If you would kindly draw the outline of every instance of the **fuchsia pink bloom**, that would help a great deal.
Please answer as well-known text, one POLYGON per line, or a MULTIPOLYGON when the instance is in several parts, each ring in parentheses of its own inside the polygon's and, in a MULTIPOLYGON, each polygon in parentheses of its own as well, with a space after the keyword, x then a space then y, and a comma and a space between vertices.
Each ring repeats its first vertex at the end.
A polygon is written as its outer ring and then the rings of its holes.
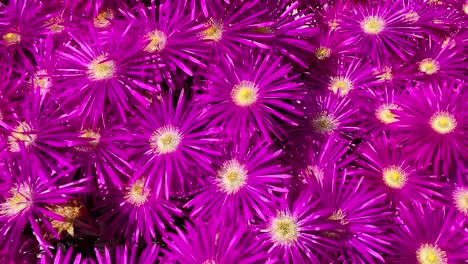
POLYGON ((363 263, 440 264, 465 263, 468 258, 468 29, 468 0, 54 0, 11 0, 0 3, 0 264, 115 264, 314 264, 363 263))

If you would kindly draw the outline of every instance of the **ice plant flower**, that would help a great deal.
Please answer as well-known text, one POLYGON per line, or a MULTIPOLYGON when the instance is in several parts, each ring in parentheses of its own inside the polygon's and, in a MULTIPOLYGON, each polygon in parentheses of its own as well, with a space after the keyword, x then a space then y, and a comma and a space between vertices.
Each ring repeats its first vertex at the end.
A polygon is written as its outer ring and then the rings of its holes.
POLYGON ((108 223, 106 236, 111 237, 124 238, 127 242, 136 243, 141 237, 149 244, 160 235, 165 235, 166 228, 173 227, 173 221, 172 216, 181 216, 181 211, 168 201, 156 197, 153 187, 145 187, 145 179, 132 180, 128 177, 128 181, 124 189, 120 190, 112 186, 108 186, 108 188, 101 188, 97 207, 101 212, 100 220, 108 223))
POLYGON ((442 182, 438 181, 436 176, 422 170, 414 166, 412 160, 405 159, 404 150, 394 142, 390 141, 384 133, 382 136, 374 138, 368 143, 363 146, 359 152, 363 159, 358 161, 363 169, 356 171, 359 175, 363 175, 366 181, 373 184, 376 188, 388 194, 392 206, 399 206, 399 202, 408 203, 439 203, 444 202, 445 198, 443 190, 447 188, 442 182))
POLYGON ((202 102, 210 105, 211 123, 230 127, 227 132, 230 136, 239 135, 248 137, 258 131, 266 138, 271 140, 272 134, 277 137, 283 137, 285 133, 281 128, 279 120, 293 125, 297 124, 290 118, 300 114, 300 110, 294 105, 294 101, 302 99, 304 94, 300 84, 295 82, 289 75, 291 65, 281 63, 281 57, 276 57, 269 53, 259 53, 250 50, 245 62, 234 61, 230 59, 225 60, 209 74, 210 78, 206 88, 207 94, 202 102))
POLYGON ((443 208, 431 209, 428 205, 414 204, 413 206, 409 206, 401 209, 399 220, 402 223, 396 227, 395 241, 393 245, 394 250, 388 260, 394 263, 425 264, 461 263, 468 258, 467 240, 466 231, 461 228, 454 219, 454 210, 443 208))
POLYGON ((256 240, 254 231, 246 226, 244 222, 240 222, 236 219, 232 219, 231 223, 218 225, 216 221, 206 222, 202 220, 195 221, 193 225, 187 225, 187 229, 185 233, 180 228, 176 228, 177 233, 171 233, 168 238, 164 238, 164 242, 168 245, 167 249, 163 250, 169 261, 184 264, 196 264, 200 263, 207 264, 215 264, 219 263, 234 264, 263 263, 268 260, 269 255, 261 250, 260 245, 260 241, 256 240))
POLYGON ((420 165, 426 167, 431 165, 435 168, 436 172, 441 168, 445 171, 468 155, 467 150, 467 143, 464 137, 468 131, 468 114, 467 107, 465 103, 467 95, 463 85, 452 82, 444 82, 440 84, 431 84, 419 87, 415 87, 409 90, 409 94, 401 105, 401 111, 396 112, 399 117, 399 122, 392 124, 400 133, 400 139, 407 145, 408 151, 408 157, 416 161, 420 165))
POLYGON ((207 125, 206 114, 199 103, 193 100, 187 99, 188 95, 182 91, 177 99, 171 90, 162 94, 160 99, 154 101, 148 111, 144 111, 137 121, 140 126, 136 131, 135 140, 135 162, 140 169, 134 174, 135 178, 146 177, 148 186, 154 190, 156 196, 164 196, 168 199, 170 194, 175 193, 183 194, 201 180, 194 176, 194 172, 199 169, 210 170, 211 156, 219 154, 211 142, 219 141, 215 136, 218 130, 207 125))
POLYGON ((282 151, 272 149, 272 146, 263 141, 257 139, 251 144, 242 141, 232 146, 215 162, 213 162, 211 169, 208 173, 206 179, 206 184, 201 191, 196 194, 193 199, 186 204, 186 207, 193 206, 192 216, 202 217, 205 219, 220 219, 229 222, 233 219, 238 219, 247 224, 253 222, 256 218, 265 219, 265 211, 274 208, 278 201, 278 194, 287 192, 287 189, 283 187, 285 179, 292 177, 287 172, 288 168, 281 164, 282 151))
POLYGON ((71 181, 70 175, 64 173, 52 174, 42 168, 41 165, 33 160, 31 163, 25 162, 18 167, 11 167, 4 182, 1 182, 2 195, 0 201, 0 232, 2 236, 0 243, 2 247, 7 245, 14 253, 17 248, 20 236, 24 229, 30 226, 37 240, 44 250, 48 251, 51 246, 44 238, 44 232, 39 225, 38 221, 44 225, 45 231, 59 239, 59 235, 50 222, 48 218, 58 221, 65 221, 64 217, 51 210, 50 206, 60 207, 73 200, 86 189, 81 185, 88 179, 84 179, 77 181, 71 181))

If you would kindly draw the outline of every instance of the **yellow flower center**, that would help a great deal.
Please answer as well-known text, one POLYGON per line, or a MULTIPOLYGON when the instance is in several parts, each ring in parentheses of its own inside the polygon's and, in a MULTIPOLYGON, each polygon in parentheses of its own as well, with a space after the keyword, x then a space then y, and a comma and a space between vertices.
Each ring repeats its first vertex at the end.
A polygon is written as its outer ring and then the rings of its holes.
POLYGON ((258 88, 256 84, 250 81, 241 81, 240 83, 234 86, 231 92, 231 96, 234 103, 239 106, 243 107, 251 105, 257 101, 258 93, 258 88))
POLYGON ((332 220, 339 220, 342 225, 345 225, 349 223, 346 219, 346 213, 341 209, 340 209, 336 211, 327 219, 332 220))
POLYGON ((244 165, 240 164, 237 160, 231 160, 224 163, 222 167, 218 173, 218 177, 217 181, 220 189, 228 194, 233 194, 240 190, 246 183, 247 175, 247 171, 244 165))
POLYGON ((446 252, 441 250, 437 245, 434 245, 424 244, 416 251, 417 259, 419 264, 447 264, 447 261, 446 252))
POLYGON ((375 113, 376 116, 382 123, 387 124, 393 123, 398 121, 395 114, 390 111, 393 110, 400 110, 400 109, 397 105, 393 104, 384 104, 380 106, 379 107, 375 113))
POLYGON ((384 169, 382 174, 385 184, 391 188, 400 189, 406 184, 407 179, 407 175, 400 167, 396 166, 391 166, 384 169))
POLYGON ((0 215, 5 215, 12 216, 16 215, 20 213, 31 205, 32 193, 29 187, 22 185, 18 187, 13 187, 10 191, 11 197, 6 199, 7 200, 0 205, 0 215))
POLYGON ((95 149, 95 147, 99 144, 100 140, 100 136, 101 137, 99 133, 91 130, 84 130, 80 136, 81 138, 92 139, 92 140, 86 142, 86 146, 78 146, 74 149, 85 152, 89 152, 95 149))
POLYGON ((440 134, 445 134, 453 132, 457 125, 456 118, 455 120, 454 116, 446 112, 437 112, 431 117, 429 122, 433 130, 440 134))
POLYGON ((59 33, 63 32, 63 31, 65 27, 60 24, 64 22, 63 21, 60 17, 55 17, 46 21, 45 23, 49 29, 52 33, 59 33))
POLYGON ((408 13, 404 16, 405 20, 412 23, 416 23, 419 19, 420 17, 418 13, 413 11, 408 13))
POLYGON ((375 16, 367 16, 361 23, 361 27, 364 32, 368 34, 375 35, 376 35, 383 31, 385 27, 385 22, 381 17, 375 16))
POLYGON ((312 127, 318 132, 325 134, 329 134, 333 132, 337 127, 338 123, 334 116, 330 115, 326 112, 322 112, 316 117, 312 120, 312 127))
POLYGON ((40 70, 35 73, 33 81, 34 87, 37 88, 37 86, 40 90, 40 94, 42 95, 45 94, 49 92, 52 85, 52 82, 50 76, 49 77, 46 70, 40 70))
POLYGON ((353 85, 351 81, 347 78, 343 76, 335 76, 330 79, 328 89, 332 91, 336 94, 338 94, 338 92, 343 96, 349 93, 350 90, 353 89, 353 85))
POLYGON ((6 46, 8 46, 20 43, 21 41, 21 37, 18 33, 12 32, 8 32, 3 36, 3 40, 6 46))
POLYGON ((20 147, 18 141, 21 141, 27 147, 33 144, 36 139, 37 139, 37 135, 36 133, 32 133, 32 130, 30 126, 24 122, 23 122, 19 125, 18 125, 8 138, 9 150, 13 152, 18 152, 20 151, 20 147))
POLYGON ((52 219, 51 222, 53 228, 56 229, 59 234, 66 232, 72 236, 74 235, 74 223, 75 219, 81 216, 83 207, 79 203, 78 201, 73 201, 63 205, 54 205, 50 210, 59 215, 63 216, 65 219, 64 221, 60 221, 52 219))
POLYGON ((461 189, 456 190, 454 194, 454 201, 456 206, 460 211, 466 215, 468 215, 468 189, 463 189, 459 188, 461 189))
POLYGON ((335 19, 333 19, 329 21, 328 24, 328 25, 332 31, 336 30, 338 28, 339 24, 339 20, 335 19))
POLYGON ((464 13, 468 15, 468 2, 464 4, 462 8, 463 8, 464 13))
POLYGON ((87 74, 89 79, 95 81, 105 80, 108 79, 113 78, 116 71, 116 66, 114 60, 108 60, 106 55, 101 55, 92 61, 88 66, 87 74))
POLYGON ((439 64, 436 60, 429 58, 425 58, 427 59, 423 59, 419 64, 419 70, 424 73, 428 75, 431 75, 435 73, 439 70, 439 64))
POLYGON ((382 68, 384 69, 378 70, 376 70, 375 73, 377 75, 376 77, 380 80, 385 81, 389 81, 393 79, 392 69, 390 67, 386 66, 382 68))
POLYGON ((318 60, 324 60, 326 58, 330 57, 331 51, 329 48, 324 47, 320 47, 316 50, 315 54, 318 60))
POLYGON ((134 206, 138 207, 144 204, 148 201, 148 197, 151 191, 148 187, 145 191, 144 189, 144 185, 145 181, 144 179, 139 179, 141 180, 138 180, 130 186, 129 185, 127 193, 125 197, 129 203, 133 204, 134 206))
POLYGON ((294 219, 290 217, 286 216, 281 216, 281 215, 273 220, 270 228, 270 232, 274 241, 283 244, 289 244, 297 240, 298 232, 298 227, 294 219))
POLYGON ((224 25, 222 21, 221 20, 217 20, 213 18, 211 18, 206 22, 207 28, 207 29, 202 32, 202 39, 207 40, 211 40, 215 42, 217 42, 222 38, 224 25))
POLYGON ((151 42, 144 48, 144 51, 151 53, 158 52, 162 50, 165 46, 167 42, 167 38, 163 31, 156 30, 147 34, 147 40, 151 42))
POLYGON ((164 154, 171 153, 177 150, 182 138, 179 132, 179 129, 173 126, 167 125, 162 127, 161 127, 155 131, 152 135, 150 139, 150 144, 154 150, 156 154, 164 154))
POLYGON ((96 28, 105 28, 109 26, 111 22, 111 21, 114 17, 114 15, 113 11, 109 9, 105 9, 100 12, 99 13, 97 17, 93 20, 93 23, 96 28))

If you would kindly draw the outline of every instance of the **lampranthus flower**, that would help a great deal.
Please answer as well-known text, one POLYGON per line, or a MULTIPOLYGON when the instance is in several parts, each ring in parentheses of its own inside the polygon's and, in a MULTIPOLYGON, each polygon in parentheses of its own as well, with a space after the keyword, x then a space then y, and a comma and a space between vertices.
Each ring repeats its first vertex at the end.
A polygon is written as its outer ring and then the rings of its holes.
POLYGON ((189 202, 185 206, 193 206, 192 215, 206 219, 219 219, 229 222, 233 219, 241 219, 241 222, 247 224, 252 222, 257 218, 265 219, 265 211, 275 208, 279 197, 274 195, 287 192, 287 188, 283 187, 285 179, 292 177, 287 172, 287 167, 281 165, 281 160, 282 151, 272 149, 272 146, 260 140, 255 140, 250 144, 244 140, 227 149, 218 160, 211 165, 211 169, 208 173, 206 179, 206 186, 189 202))
POLYGON ((133 243, 138 242, 141 237, 149 244, 161 235, 165 235, 166 228, 173 227, 173 216, 181 216, 181 211, 168 201, 155 196, 155 190, 151 187, 145 187, 145 178, 134 180, 129 179, 124 189, 120 190, 112 186, 108 186, 105 188, 101 188, 97 207, 101 212, 100 221, 108 222, 107 231, 107 235, 110 239, 114 237, 123 238, 127 241, 133 243))
POLYGON ((33 161, 29 164, 26 162, 17 168, 11 167, 6 181, 1 183, 2 187, 2 196, 0 206, 0 232, 2 236, 0 243, 5 246, 7 243, 14 253, 18 245, 20 235, 28 225, 30 226, 36 238, 44 250, 48 251, 51 246, 44 238, 39 222, 45 227, 46 232, 57 238, 61 238, 50 222, 50 218, 56 221, 65 221, 64 217, 50 209, 51 206, 58 207, 62 206, 68 202, 77 198, 77 195, 83 193, 85 189, 82 185, 87 179, 83 179, 78 181, 71 181, 70 175, 63 173, 56 174, 56 173, 51 174, 42 168, 40 164, 33 161))
POLYGON ((248 137, 258 131, 266 138, 271 140, 272 134, 280 138, 286 133, 281 129, 279 120, 293 125, 297 125, 290 117, 299 115, 300 111, 294 102, 303 98, 304 93, 299 83, 294 82, 293 78, 288 75, 292 66, 281 64, 281 57, 275 57, 268 53, 257 53, 249 50, 249 57, 244 61, 234 61, 230 58, 225 60, 209 74, 207 92, 203 102, 210 106, 209 111, 212 117, 211 123, 230 127, 227 132, 230 136, 239 135, 248 137))
POLYGON ((327 209, 322 209, 319 207, 320 199, 316 199, 305 189, 289 206, 284 203, 280 210, 268 214, 268 220, 261 224, 260 229, 262 233, 258 237, 259 241, 263 241, 262 247, 270 254, 272 259, 276 259, 281 263, 312 263, 317 264, 332 259, 325 252, 330 249, 337 246, 337 242, 323 234, 326 232, 331 232, 339 226, 338 221, 331 221, 326 218, 332 213, 327 209))
POLYGON ((373 139, 367 144, 364 145, 359 152, 363 159, 358 161, 362 169, 355 172, 365 177, 365 181, 371 183, 382 192, 387 193, 392 206, 399 206, 400 202, 407 203, 438 203, 445 202, 445 193, 442 191, 447 188, 443 183, 438 180, 436 176, 422 170, 414 166, 412 160, 407 160, 401 147, 390 141, 384 133, 380 136, 373 139))
POLYGON ((187 95, 183 90, 177 99, 170 90, 153 102, 149 110, 142 113, 137 122, 141 125, 138 129, 135 139, 135 162, 141 168, 135 173, 134 178, 147 177, 147 186, 153 189, 157 197, 163 195, 168 199, 170 194, 176 193, 183 194, 200 181, 194 175, 195 171, 199 169, 210 171, 210 156, 219 154, 211 143, 217 141, 215 134, 220 131, 207 125, 206 113, 198 102, 187 99, 187 95))
POLYGON ((400 2, 388 1, 380 1, 374 5, 370 4, 356 5, 354 9, 340 24, 342 29, 352 40, 352 45, 358 45, 361 51, 369 55, 379 66, 383 66, 389 57, 393 55, 400 57, 404 57, 405 55, 412 54, 412 48, 413 44, 409 41, 407 37, 417 38, 421 37, 413 24, 409 23, 405 18, 405 14, 401 9, 400 2))
POLYGON ((468 257, 468 237, 465 230, 462 229, 455 220, 454 211, 446 208, 439 208, 433 209, 427 205, 415 204, 401 209, 398 219, 401 224, 396 227, 395 241, 393 245, 394 250, 388 260, 394 263, 427 264, 463 263, 468 257))
POLYGON ((268 259, 269 255, 261 250, 260 245, 260 241, 255 238, 256 234, 252 229, 247 227, 244 222, 239 222, 235 219, 229 223, 218 225, 214 222, 206 222, 201 220, 195 221, 193 225, 189 224, 185 227, 188 231, 184 232, 177 227, 177 233, 169 234, 169 238, 163 238, 168 247, 164 252, 170 261, 185 264, 196 264, 201 263, 205 264, 224 263, 229 264, 240 263, 244 264, 251 263, 265 263, 268 259))
POLYGON ((441 168, 445 171, 468 155, 467 150, 468 148, 466 139, 464 137, 468 132, 468 114, 467 107, 465 103, 467 95, 463 85, 451 82, 444 82, 440 84, 430 84, 419 87, 410 88, 408 95, 401 104, 401 111, 395 111, 399 117, 399 121, 392 124, 396 130, 400 133, 400 138, 406 145, 408 158, 414 160, 421 166, 426 167, 431 165, 435 168, 436 172, 441 168))

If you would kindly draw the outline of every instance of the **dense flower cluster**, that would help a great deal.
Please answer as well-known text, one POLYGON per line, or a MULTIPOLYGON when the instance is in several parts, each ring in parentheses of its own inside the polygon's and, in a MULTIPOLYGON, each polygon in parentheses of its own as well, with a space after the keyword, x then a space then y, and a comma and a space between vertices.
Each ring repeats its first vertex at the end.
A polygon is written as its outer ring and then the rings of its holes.
POLYGON ((468 29, 468 0, 76 0, 11 0, 0 3, 0 264, 38 263, 109 264, 113 263, 250 264, 388 263, 421 264, 468 263, 468 29))

